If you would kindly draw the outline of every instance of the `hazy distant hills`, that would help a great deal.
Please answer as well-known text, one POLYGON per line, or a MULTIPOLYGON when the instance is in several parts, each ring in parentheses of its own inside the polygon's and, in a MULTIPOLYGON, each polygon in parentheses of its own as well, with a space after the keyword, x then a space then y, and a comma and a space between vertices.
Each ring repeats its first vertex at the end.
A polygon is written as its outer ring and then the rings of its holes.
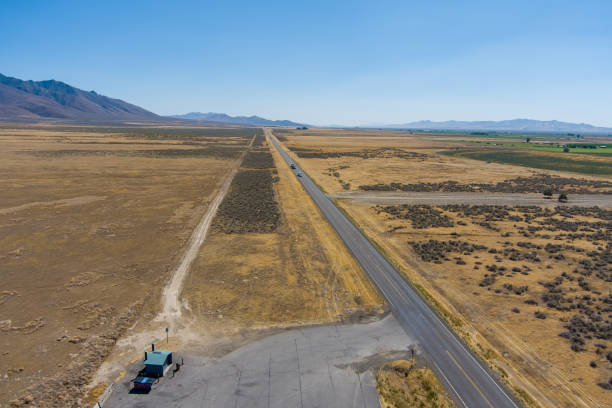
MULTIPOLYGON (((172 122, 197 121, 211 125, 260 126, 278 126, 299 127, 305 125, 288 120, 271 120, 256 116, 232 116, 222 113, 207 113, 193 112, 182 115, 160 116, 130 103, 98 94, 93 91, 85 91, 56 80, 34 81, 25 81, 0 74, 0 121, 49 121, 92 122, 172 122)), ((402 124, 378 125, 370 127, 403 129, 518 132, 583 133, 612 135, 612 128, 598 127, 589 124, 525 119, 514 119, 499 121, 420 121, 402 124)))
POLYGON ((301 124, 287 120, 271 120, 259 117, 260 116, 232 116, 222 113, 215 113, 211 112, 207 113, 195 112, 185 114, 169 116, 172 118, 204 121, 237 125, 260 126, 304 126, 301 124))
POLYGON ((194 120, 210 125, 265 126, 303 126, 300 124, 286 120, 270 120, 255 116, 238 116, 234 117, 221 113, 204 113, 194 112, 183 115, 167 116, 159 116, 142 108, 124 101, 107 97, 92 91, 85 91, 56 80, 34 81, 25 81, 0 74, 0 120, 9 121, 30 121, 109 122, 182 122, 194 120))
POLYGON ((549 132, 564 133, 568 132, 575 133, 587 133, 612 134, 612 128, 598 127, 583 123, 578 124, 553 120, 551 121, 543 121, 527 119, 512 119, 514 120, 492 121, 444 121, 440 122, 426 121, 421 121, 402 124, 386 125, 382 127, 391 128, 420 129, 427 130, 451 130, 474 131, 526 132, 549 132))
POLYGON ((7 120, 19 120, 34 121, 54 119, 58 120, 83 121, 161 121, 166 120, 151 112, 132 104, 98 94, 93 91, 85 91, 56 80, 36 81, 25 81, 0 74, 0 119, 7 120))

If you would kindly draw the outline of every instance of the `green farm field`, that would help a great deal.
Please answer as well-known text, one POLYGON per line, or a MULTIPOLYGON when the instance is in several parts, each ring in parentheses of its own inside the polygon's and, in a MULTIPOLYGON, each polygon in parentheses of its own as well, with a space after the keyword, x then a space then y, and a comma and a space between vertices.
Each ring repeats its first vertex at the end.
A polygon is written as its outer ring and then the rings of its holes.
MULTIPOLYGON (((606 143, 570 143, 564 144, 569 148, 569 152, 564 152, 564 147, 561 147, 556 144, 552 145, 538 143, 519 141, 500 142, 500 141, 491 142, 487 141, 464 141, 468 144, 474 144, 484 146, 500 146, 508 148, 512 148, 546 152, 561 153, 597 154, 598 155, 612 155, 612 144, 606 143)), ((559 144, 563 144, 560 140, 559 144)))
POLYGON ((591 175, 612 175, 612 158, 605 156, 584 155, 541 151, 515 150, 503 150, 483 149, 481 150, 466 150, 444 151, 439 153, 451 156, 455 156, 485 161, 557 171, 565 171, 591 175))

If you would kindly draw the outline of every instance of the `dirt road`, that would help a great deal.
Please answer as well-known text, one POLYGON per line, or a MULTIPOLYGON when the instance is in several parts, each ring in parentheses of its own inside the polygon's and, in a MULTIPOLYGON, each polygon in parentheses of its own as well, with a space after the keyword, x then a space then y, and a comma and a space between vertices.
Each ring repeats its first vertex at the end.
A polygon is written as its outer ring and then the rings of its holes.
MULTIPOLYGON (((161 313, 157 316, 156 320, 161 321, 165 321, 169 323, 181 316, 181 303, 179 299, 187 273, 192 263, 197 256, 216 213, 219 206, 223 200, 236 173, 238 168, 241 164, 244 157, 244 152, 239 159, 233 165, 231 171, 220 189, 189 239, 186 250, 182 257, 180 262, 172 274, 171 279, 164 289, 162 295, 162 303, 163 305, 161 313)), ((253 144, 255 137, 252 137, 249 147, 253 144)))
POLYGON ((226 194, 238 167, 234 167, 197 226, 189 239, 185 253, 183 255, 179 264, 173 273, 170 281, 163 291, 162 296, 163 306, 160 315, 158 315, 157 320, 166 321, 170 321, 181 316, 181 303, 179 299, 183 284, 190 266, 198 254, 214 217, 219 206, 226 194))
POLYGON ((560 203, 555 199, 544 199, 541 194, 533 193, 475 193, 463 192, 449 193, 427 192, 350 192, 341 194, 327 195, 333 199, 351 199, 355 203, 368 205, 385 204, 427 204, 434 205, 455 204, 529 206, 535 205, 542 206, 589 206, 612 207, 612 195, 598 194, 584 194, 570 195, 568 203, 560 203))

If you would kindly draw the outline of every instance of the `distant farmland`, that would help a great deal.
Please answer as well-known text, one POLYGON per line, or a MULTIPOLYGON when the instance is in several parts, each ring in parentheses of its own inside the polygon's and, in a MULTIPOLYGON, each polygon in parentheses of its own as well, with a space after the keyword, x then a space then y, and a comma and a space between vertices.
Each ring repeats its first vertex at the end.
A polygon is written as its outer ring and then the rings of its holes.
POLYGON ((456 156, 485 161, 543 169, 558 171, 565 171, 593 175, 612 175, 612 160, 601 157, 595 157, 591 158, 583 155, 570 155, 566 153, 541 152, 531 151, 509 150, 459 150, 457 151, 444 151, 440 153, 450 156, 456 156))
POLYGON ((518 149, 524 149, 534 151, 565 153, 563 146, 567 146, 569 149, 569 153, 587 154, 608 155, 612 155, 612 144, 604 143, 600 144, 594 143, 569 143, 564 145, 561 144, 555 145, 536 143, 520 142, 477 141, 464 141, 464 143, 472 145, 476 144, 481 145, 490 145, 518 149))

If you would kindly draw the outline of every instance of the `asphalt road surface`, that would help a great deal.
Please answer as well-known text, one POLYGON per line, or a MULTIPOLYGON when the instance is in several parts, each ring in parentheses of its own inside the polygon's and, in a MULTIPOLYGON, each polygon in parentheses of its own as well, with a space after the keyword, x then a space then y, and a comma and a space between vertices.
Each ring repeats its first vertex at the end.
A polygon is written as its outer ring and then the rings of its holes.
MULTIPOLYGON (((414 289, 371 243, 351 221, 347 218, 301 169, 298 164, 296 172, 302 172, 303 176, 298 178, 302 184, 370 278, 376 285, 390 305, 393 314, 409 334, 414 336, 422 346, 427 358, 432 364, 441 381, 446 387, 460 407, 475 408, 503 408, 520 406, 510 395, 506 388, 497 381, 482 362, 478 360, 425 302, 414 289)), ((266 132, 284 159, 289 163, 293 161, 266 128, 266 132)))
POLYGON ((155 385, 149 394, 130 394, 131 385, 129 381, 143 365, 140 361, 129 368, 122 381, 117 384, 109 400, 103 404, 103 408, 156 408, 160 407, 203 408, 363 408, 380 407, 372 370, 385 361, 410 358, 409 349, 415 347, 416 341, 407 335, 393 316, 389 315, 383 320, 368 324, 344 325, 330 325, 291 330, 261 339, 240 348, 218 359, 184 356, 184 366, 173 376, 171 371, 155 385))
POLYGON ((550 199, 543 198, 542 194, 528 193, 486 193, 464 192, 446 193, 440 192, 349 192, 327 196, 331 198, 349 199, 356 203, 369 205, 382 204, 396 205, 401 204, 428 204, 433 205, 456 204, 485 205, 530 206, 536 205, 541 206, 589 206, 612 207, 612 194, 570 194, 568 203, 559 203, 556 198, 550 199))

